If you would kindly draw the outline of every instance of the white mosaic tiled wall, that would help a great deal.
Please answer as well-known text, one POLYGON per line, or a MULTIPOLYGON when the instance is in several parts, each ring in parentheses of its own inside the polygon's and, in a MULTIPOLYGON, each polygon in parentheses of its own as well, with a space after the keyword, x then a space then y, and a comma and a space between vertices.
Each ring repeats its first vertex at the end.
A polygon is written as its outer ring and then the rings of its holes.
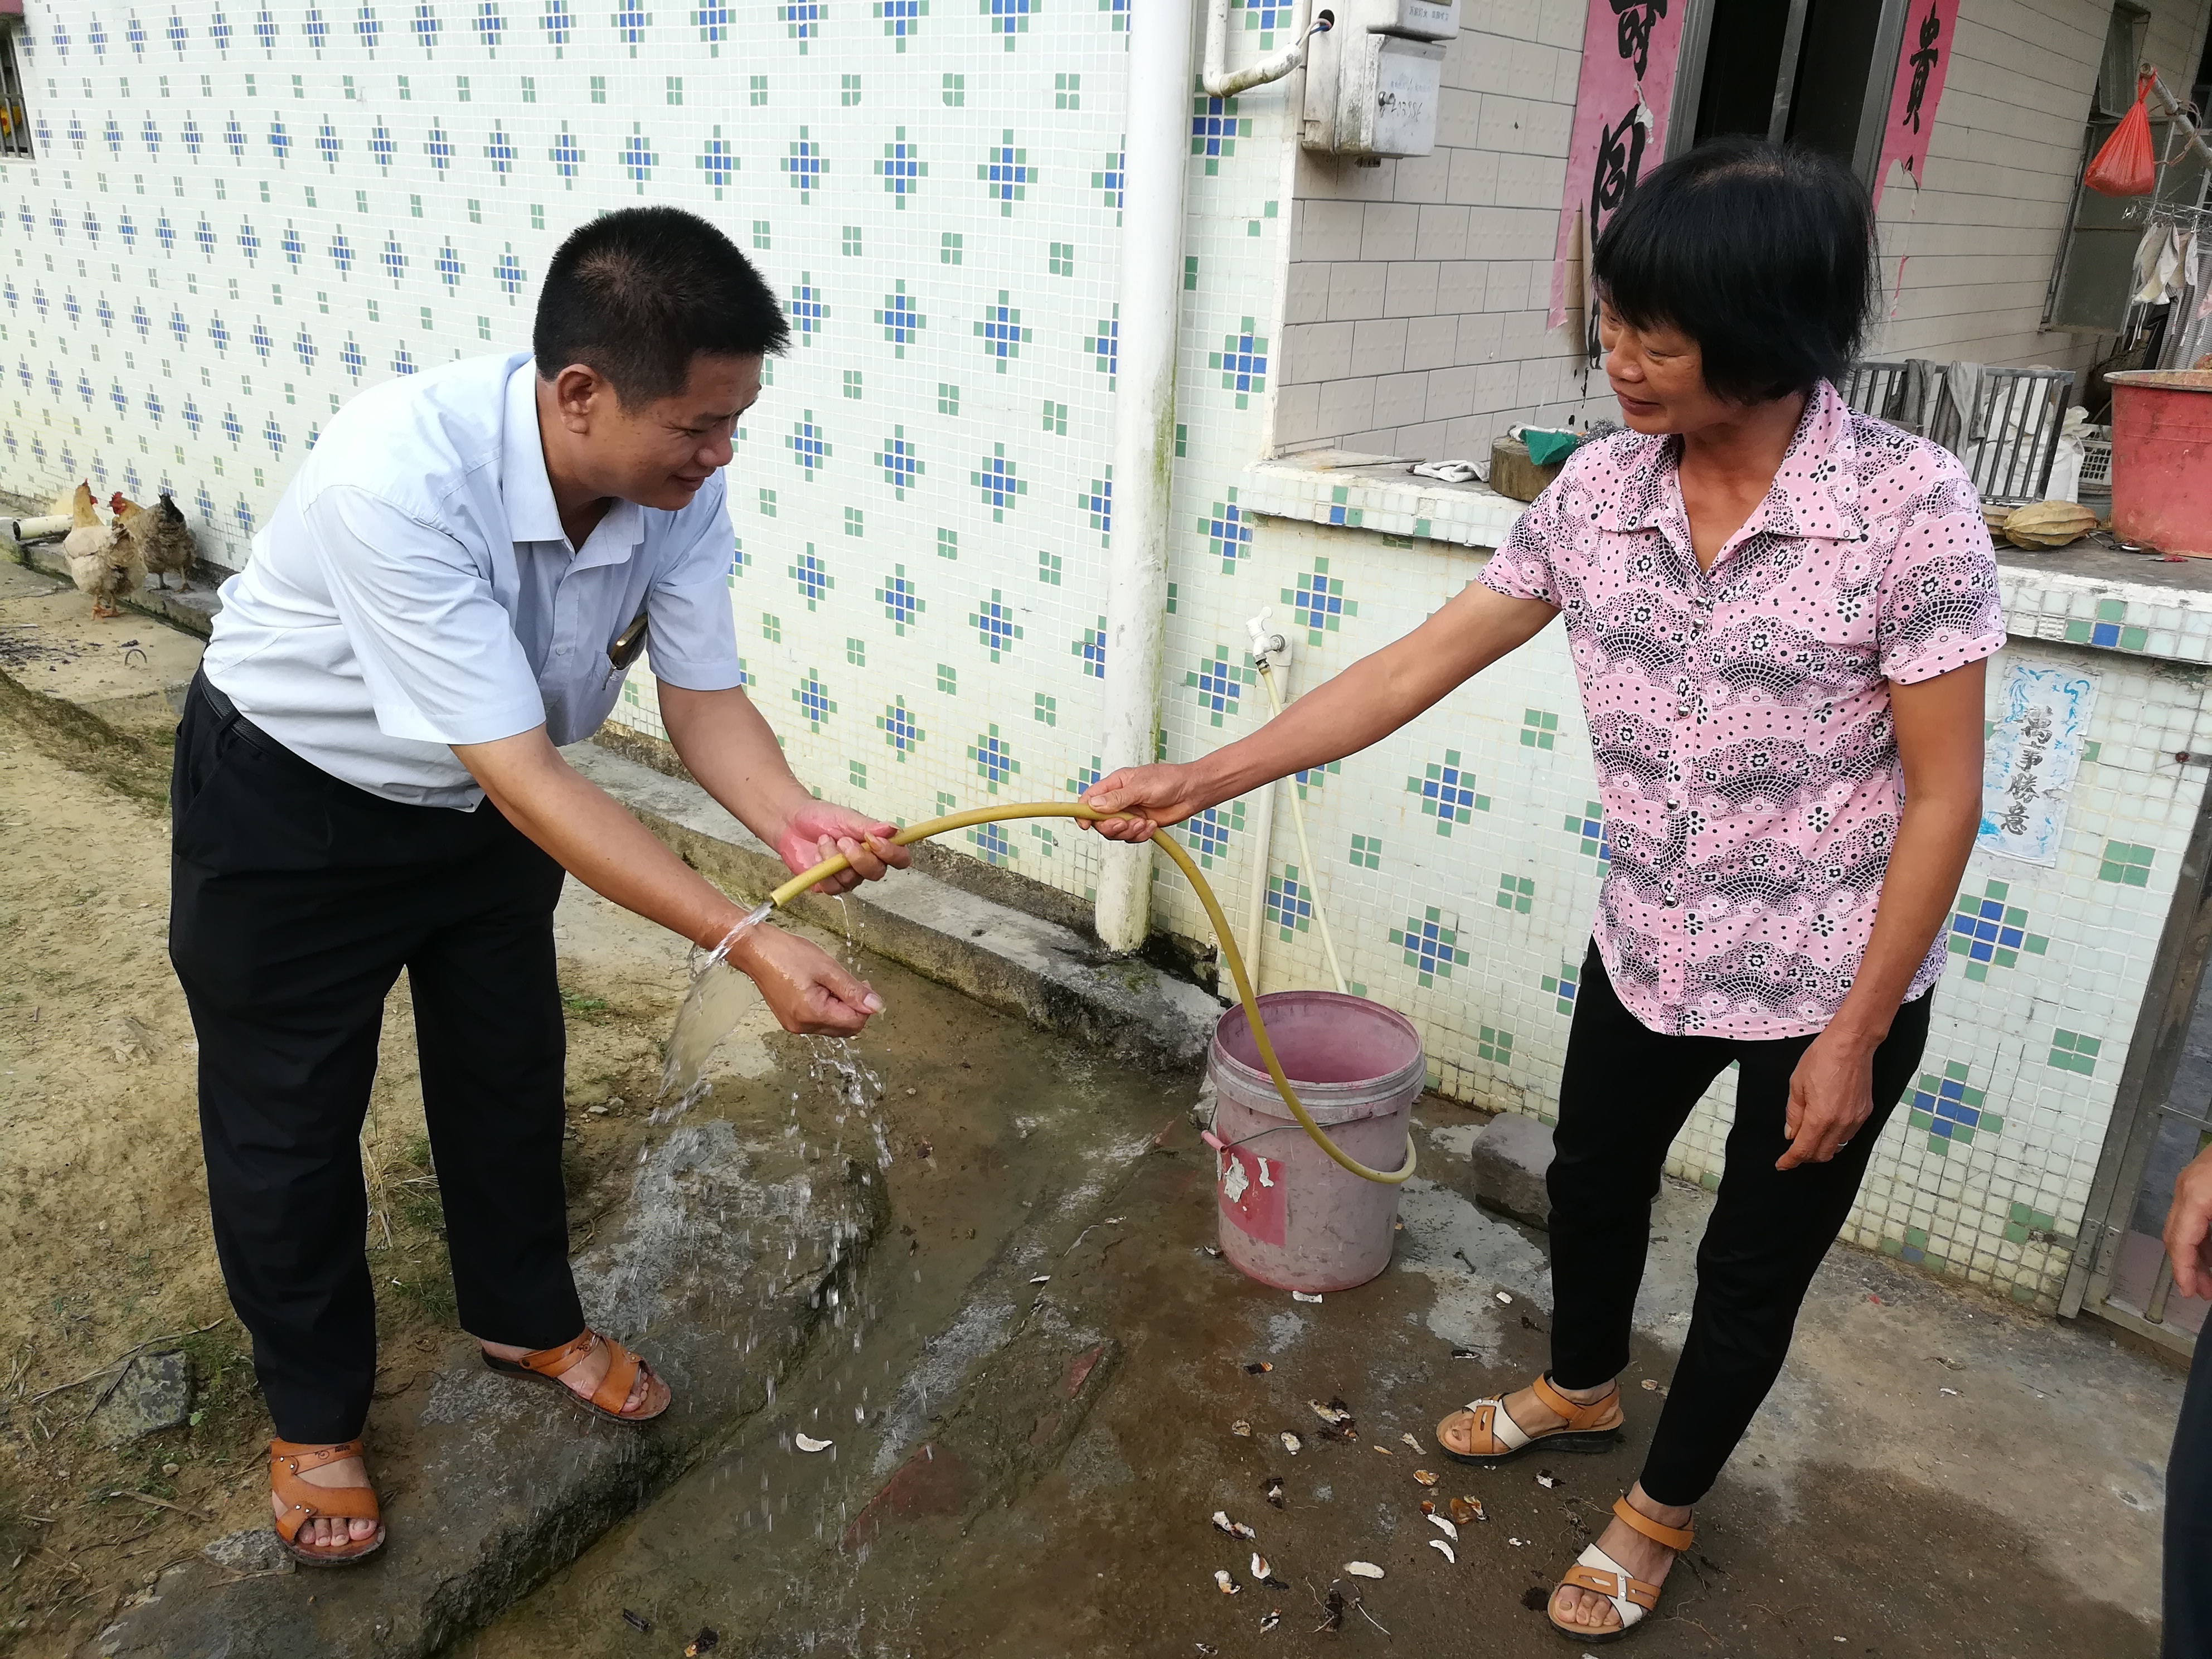
MULTIPOLYGON (((173 488, 216 562, 239 566, 295 460, 358 386, 462 356, 526 343, 537 279, 563 234, 595 211, 644 200, 708 214, 753 253, 790 311, 796 340, 741 436, 732 471, 732 603, 754 688, 811 782, 900 818, 1076 787, 1096 765, 1111 473, 1127 0, 892 0, 605 9, 562 0, 441 0, 231 9, 222 0, 33 3, 19 40, 39 156, 0 164, 8 230, 0 259, 0 482, 34 496, 88 477, 100 493, 173 488)), ((1264 445, 1290 170, 1279 88, 1237 101, 1193 97, 1181 401, 1180 562, 1232 573, 1248 549, 1232 481, 1264 445)), ((978 830, 971 851, 1072 891, 1088 890, 1092 852, 1057 826, 978 830)), ((1242 598, 1182 608, 1168 647, 1175 678, 1240 650, 1242 598)), ((1282 7, 1237 11, 1235 60, 1273 44, 1282 7)), ((1171 707, 1165 741, 1186 751, 1212 728, 1171 707)), ((621 715, 652 730, 650 683, 621 715)))

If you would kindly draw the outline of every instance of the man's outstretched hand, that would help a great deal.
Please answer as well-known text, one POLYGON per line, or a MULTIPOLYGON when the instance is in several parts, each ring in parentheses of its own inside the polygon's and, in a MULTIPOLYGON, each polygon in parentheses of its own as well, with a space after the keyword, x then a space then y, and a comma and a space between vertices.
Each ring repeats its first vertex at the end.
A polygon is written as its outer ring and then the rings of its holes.
POLYGON ((860 1031, 871 1016, 883 1010, 884 1004, 868 984, 848 972, 834 958, 811 942, 769 926, 757 927, 732 949, 728 961, 755 981, 771 1012, 785 1030, 803 1034, 850 1036, 860 1031))
POLYGON ((909 849, 891 843, 896 827, 828 803, 815 801, 793 814, 777 842, 776 852, 793 874, 803 872, 842 853, 851 860, 851 869, 817 884, 812 890, 824 895, 848 891, 862 881, 881 878, 890 868, 907 868, 912 860, 909 849))

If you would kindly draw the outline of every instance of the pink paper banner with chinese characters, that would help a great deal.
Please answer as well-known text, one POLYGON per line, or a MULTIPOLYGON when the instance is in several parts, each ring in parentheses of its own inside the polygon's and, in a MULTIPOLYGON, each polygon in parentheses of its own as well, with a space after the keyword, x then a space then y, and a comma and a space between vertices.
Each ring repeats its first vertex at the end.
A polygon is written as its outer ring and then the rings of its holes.
POLYGON ((1916 188, 1925 182, 1924 169, 1930 139, 1952 54, 1960 6, 1959 0, 1911 0, 1893 82, 1879 169, 1874 185, 1874 200, 1877 207, 1893 162, 1901 163, 1916 188))
POLYGON ((1625 201, 1643 173, 1656 164, 1664 153, 1668 113, 1675 77, 1686 0, 1589 0, 1562 207, 1555 244, 1547 328, 1559 327, 1568 315, 1570 268, 1578 262, 1588 220, 1587 243, 1594 244, 1607 219, 1625 201))

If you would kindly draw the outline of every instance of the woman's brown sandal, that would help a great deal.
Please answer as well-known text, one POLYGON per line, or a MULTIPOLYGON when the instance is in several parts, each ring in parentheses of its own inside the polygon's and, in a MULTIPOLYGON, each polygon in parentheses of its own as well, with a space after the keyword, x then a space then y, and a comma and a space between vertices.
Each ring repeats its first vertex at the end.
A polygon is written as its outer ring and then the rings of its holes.
MULTIPOLYGON (((1623 1639, 1657 1603, 1662 1588, 1633 1577, 1595 1543, 1588 1547, 1561 1579, 1561 1586, 1583 1589, 1606 1597, 1622 1622, 1612 1631, 1562 1623, 1556 1613, 1556 1592, 1546 1612, 1552 1625, 1562 1635, 1577 1643, 1593 1644, 1623 1639)), ((1694 1543, 1693 1529, 1668 1528, 1638 1511, 1624 1497, 1616 1500, 1613 1512, 1623 1523, 1679 1556, 1694 1543)))
POLYGON ((665 1401, 655 1410, 642 1410, 643 1399, 649 1399, 653 1373, 645 1361, 613 1339, 599 1335, 587 1328, 579 1337, 561 1346, 532 1352, 516 1360, 501 1359, 485 1352, 484 1362, 493 1370, 548 1382, 593 1414, 609 1420, 634 1424, 650 1420, 665 1412, 672 1401, 665 1401), (606 1374, 588 1398, 571 1389, 560 1379, 602 1343, 611 1353, 606 1374), (634 1386, 641 1375, 646 1380, 646 1392, 636 1412, 624 1410, 634 1386))
POLYGON ((269 1450, 271 1492, 286 1508, 274 1521, 272 1524, 281 1547, 295 1560, 312 1566, 354 1564, 379 1550, 386 1540, 377 1496, 369 1485, 330 1487, 303 1480, 301 1472, 362 1455, 362 1442, 357 1438, 346 1443, 317 1444, 273 1439, 269 1450), (378 1528, 369 1539, 334 1546, 319 1546, 298 1542, 302 1528, 317 1518, 378 1521, 378 1528))
POLYGON ((1621 1440, 1624 1419, 1617 1388, 1599 1401, 1585 1405, 1574 1401, 1559 1391, 1546 1375, 1539 1375, 1530 1385, 1540 1402, 1565 1420, 1559 1427, 1532 1435, 1520 1427, 1505 1410, 1501 1398, 1478 1399, 1439 1422, 1436 1431, 1439 1449, 1456 1461, 1487 1468, 1539 1443, 1559 1451, 1595 1452, 1608 1449, 1621 1440), (1447 1430, 1464 1423, 1469 1450, 1457 1450, 1445 1437, 1447 1430))

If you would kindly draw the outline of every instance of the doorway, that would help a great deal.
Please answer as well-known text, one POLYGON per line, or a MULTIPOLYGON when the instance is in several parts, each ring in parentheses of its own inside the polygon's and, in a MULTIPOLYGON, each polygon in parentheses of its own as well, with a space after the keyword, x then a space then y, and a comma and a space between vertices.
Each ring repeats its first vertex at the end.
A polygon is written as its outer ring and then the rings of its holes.
POLYGON ((2185 1354, 2192 1353, 2212 1304, 2176 1293, 2161 1240, 2177 1174, 2212 1141, 2212 817, 2202 805, 2156 959, 2087 1206, 2081 1240, 2059 1305, 2062 1316, 2088 1311, 2185 1354))

